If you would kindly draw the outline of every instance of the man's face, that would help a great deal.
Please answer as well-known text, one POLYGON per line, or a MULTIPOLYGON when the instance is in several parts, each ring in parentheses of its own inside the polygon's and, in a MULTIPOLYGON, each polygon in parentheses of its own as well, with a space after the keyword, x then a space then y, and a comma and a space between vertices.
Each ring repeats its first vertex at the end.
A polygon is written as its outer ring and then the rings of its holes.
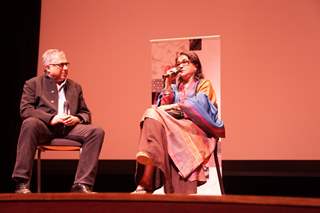
POLYGON ((68 68, 69 64, 67 60, 65 55, 62 53, 56 53, 58 54, 51 55, 50 62, 45 68, 49 76, 53 78, 57 83, 60 83, 67 79, 68 73, 68 68))

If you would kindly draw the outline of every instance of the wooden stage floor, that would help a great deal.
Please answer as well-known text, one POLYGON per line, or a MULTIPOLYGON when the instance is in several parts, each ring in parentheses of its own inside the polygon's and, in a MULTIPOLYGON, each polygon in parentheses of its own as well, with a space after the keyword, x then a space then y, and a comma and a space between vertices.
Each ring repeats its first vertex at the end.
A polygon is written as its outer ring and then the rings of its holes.
POLYGON ((248 213, 252 212, 261 213, 270 212, 274 213, 279 212, 285 212, 294 213, 298 212, 309 213, 320 213, 320 198, 285 197, 259 196, 230 195, 216 196, 182 195, 177 194, 173 195, 130 194, 128 193, 102 193, 90 194, 68 193, 34 193, 25 195, 10 193, 0 194, 0 213, 15 212, 21 212, 25 213, 30 212, 37 213, 44 212, 46 213, 57 212, 61 213, 66 212, 88 212, 92 213, 99 212, 110 212, 114 213, 129 212, 150 212, 154 213, 173 212, 199 212, 204 213, 208 212, 212 213, 215 211, 221 213, 244 212, 248 213))

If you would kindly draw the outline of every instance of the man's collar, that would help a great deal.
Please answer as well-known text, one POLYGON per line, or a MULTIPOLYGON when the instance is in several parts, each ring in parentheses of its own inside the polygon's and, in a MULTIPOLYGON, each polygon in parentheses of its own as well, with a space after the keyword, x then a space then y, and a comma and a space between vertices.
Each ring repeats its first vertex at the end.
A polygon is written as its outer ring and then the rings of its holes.
POLYGON ((65 80, 61 83, 60 84, 56 83, 58 90, 59 91, 64 88, 65 84, 66 86, 67 79, 65 80))
POLYGON ((56 82, 54 83, 60 86, 58 87, 61 87, 65 85, 68 79, 66 79, 60 83, 57 83, 54 78, 50 77, 48 74, 48 72, 45 72, 45 77, 49 79, 54 82, 56 82))

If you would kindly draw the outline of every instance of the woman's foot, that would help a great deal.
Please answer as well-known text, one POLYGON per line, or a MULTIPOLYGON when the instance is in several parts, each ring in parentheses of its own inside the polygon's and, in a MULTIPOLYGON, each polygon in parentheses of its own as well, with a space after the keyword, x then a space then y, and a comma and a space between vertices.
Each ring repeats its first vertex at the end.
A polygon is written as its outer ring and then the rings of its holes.
POLYGON ((141 151, 137 153, 136 156, 137 161, 142 164, 147 165, 152 165, 152 161, 150 157, 146 152, 141 151))
POLYGON ((136 190, 130 193, 132 194, 146 194, 149 192, 143 187, 144 186, 138 185, 136 189, 134 189, 136 190))

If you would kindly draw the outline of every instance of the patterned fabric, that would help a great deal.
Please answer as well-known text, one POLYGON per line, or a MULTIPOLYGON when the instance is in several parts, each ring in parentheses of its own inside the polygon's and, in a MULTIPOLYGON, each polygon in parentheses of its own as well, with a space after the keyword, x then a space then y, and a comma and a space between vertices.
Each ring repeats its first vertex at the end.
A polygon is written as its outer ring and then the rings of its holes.
POLYGON ((216 144, 216 138, 220 137, 224 137, 224 126, 222 121, 218 119, 218 111, 216 107, 216 95, 211 83, 209 80, 200 80, 199 82, 195 82, 189 90, 184 92, 183 87, 172 85, 171 93, 166 95, 164 92, 160 93, 157 106, 164 105, 170 106, 170 104, 177 104, 186 116, 184 119, 177 119, 171 115, 161 107, 154 106, 146 110, 142 118, 141 128, 145 118, 151 118, 160 122, 165 129, 168 148, 168 153, 174 164, 178 169, 181 176, 191 181, 206 181, 205 169, 204 168, 208 162, 216 144))
POLYGON ((146 110, 143 116, 143 120, 146 118, 150 118, 154 119, 158 121, 162 124, 165 129, 168 146, 168 153, 175 165, 178 169, 180 174, 183 178, 186 178, 190 181, 198 180, 199 181, 205 181, 206 179, 204 172, 199 166, 207 162, 213 151, 215 146, 215 139, 207 137, 205 132, 204 132, 195 124, 191 120, 185 119, 176 119, 164 111, 154 106, 146 110))
POLYGON ((200 92, 195 95, 194 97, 188 98, 183 102, 179 104, 181 110, 185 113, 187 117, 191 120, 206 133, 208 137, 221 138, 225 137, 225 131, 223 121, 218 118, 218 111, 216 107, 210 102, 208 98, 205 94, 200 92))

